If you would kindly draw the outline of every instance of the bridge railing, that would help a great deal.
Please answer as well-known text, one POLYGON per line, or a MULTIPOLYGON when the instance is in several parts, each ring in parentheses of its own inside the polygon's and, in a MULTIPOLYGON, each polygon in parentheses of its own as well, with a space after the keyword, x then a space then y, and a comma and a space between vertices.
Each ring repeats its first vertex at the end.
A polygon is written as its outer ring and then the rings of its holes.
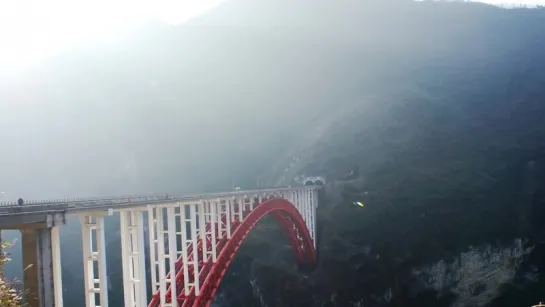
POLYGON ((243 190, 215 193, 193 194, 176 197, 170 194, 126 196, 106 197, 70 198, 51 200, 25 200, 23 205, 20 205, 16 202, 8 202, 0 203, 0 215, 12 215, 54 211, 67 211, 72 212, 92 210, 91 209, 119 208, 150 204, 165 203, 173 201, 178 202, 197 200, 205 198, 212 198, 239 197, 268 194, 275 194, 296 189, 313 189, 317 186, 298 186, 292 187, 251 190, 243 190))
POLYGON ((0 203, 0 207, 21 207, 44 206, 55 204, 69 204, 70 206, 87 205, 91 205, 95 204, 99 205, 104 204, 117 204, 146 201, 151 201, 171 199, 173 197, 168 194, 164 194, 160 196, 156 195, 150 196, 127 196, 105 197, 74 198, 68 198, 49 200, 25 200, 23 205, 18 205, 18 203, 14 201, 12 202, 4 202, 0 203))
POLYGON ((48 204, 44 205, 14 206, 0 206, 0 216, 5 215, 11 216, 27 214, 36 213, 59 212, 68 210, 68 203, 62 204, 48 204))

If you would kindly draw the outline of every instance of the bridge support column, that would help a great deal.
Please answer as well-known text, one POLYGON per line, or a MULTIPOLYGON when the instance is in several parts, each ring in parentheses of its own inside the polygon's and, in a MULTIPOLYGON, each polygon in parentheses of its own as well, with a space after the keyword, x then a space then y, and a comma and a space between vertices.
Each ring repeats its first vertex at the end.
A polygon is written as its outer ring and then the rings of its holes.
POLYGON ((82 216, 82 233, 83 255, 85 294, 85 307, 108 307, 108 289, 106 263, 105 234, 104 231, 104 218, 98 214, 95 216, 82 216), (99 294, 99 298, 98 303, 95 295, 99 294), (97 266, 97 272, 95 272, 95 263, 97 266))
POLYGON ((40 228, 30 227, 21 229, 22 237, 23 256, 24 278, 24 289, 27 302, 30 307, 48 307, 53 306, 58 307, 62 307, 63 303, 62 298, 62 283, 60 261, 60 247, 59 232, 57 226, 47 228, 40 228))
POLYGON ((156 211, 156 218, 155 223, 157 239, 157 257, 156 259, 157 263, 157 267, 159 275, 158 281, 158 285, 160 293, 161 306, 164 306, 166 303, 166 298, 167 284, 166 275, 167 277, 166 268, 166 259, 167 259, 165 251, 165 241, 164 216, 164 209, 159 207, 156 211))
MULTIPOLYGON (((170 272, 169 273, 170 277, 168 281, 171 292, 171 297, 177 298, 177 286, 175 265, 178 257, 177 252, 177 235, 175 209, 176 208, 170 207, 167 210, 167 233, 168 255, 166 255, 167 260, 168 258, 170 272)), ((172 299, 170 304, 164 306, 168 306, 177 307, 178 303, 176 299, 172 299)))
POLYGON ((157 231, 158 233, 157 225, 156 208, 148 205, 148 228, 149 248, 149 252, 151 271, 151 281, 152 293, 155 293, 159 289, 158 280, 158 265, 157 258, 158 242, 157 231))
POLYGON ((120 218, 121 245, 122 257, 123 278, 124 300, 124 307, 143 307, 148 305, 147 296, 145 261, 144 231, 143 212, 131 211, 120 211, 120 218))
POLYGON ((191 231, 190 235, 193 248, 193 257, 192 261, 193 277, 193 283, 187 283, 192 285, 195 290, 195 296, 200 295, 200 289, 199 272, 200 274, 199 265, 199 252, 197 247, 198 245, 197 219, 197 213, 202 214, 202 211, 198 212, 198 207, 195 205, 191 205, 190 209, 191 231))
POLYGON ((317 190, 312 191, 311 214, 311 221, 309 230, 310 230, 311 237, 313 240, 315 250, 317 249, 317 245, 316 224, 317 215, 316 217, 316 211, 318 204, 319 195, 317 190))

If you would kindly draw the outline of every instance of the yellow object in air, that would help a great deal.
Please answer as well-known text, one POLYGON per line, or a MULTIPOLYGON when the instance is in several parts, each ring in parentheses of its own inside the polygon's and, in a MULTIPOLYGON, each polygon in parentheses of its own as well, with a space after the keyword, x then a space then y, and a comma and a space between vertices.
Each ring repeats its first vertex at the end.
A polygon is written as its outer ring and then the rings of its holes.
POLYGON ((366 206, 361 202, 357 201, 359 202, 355 202, 355 204, 361 207, 362 207, 366 206))

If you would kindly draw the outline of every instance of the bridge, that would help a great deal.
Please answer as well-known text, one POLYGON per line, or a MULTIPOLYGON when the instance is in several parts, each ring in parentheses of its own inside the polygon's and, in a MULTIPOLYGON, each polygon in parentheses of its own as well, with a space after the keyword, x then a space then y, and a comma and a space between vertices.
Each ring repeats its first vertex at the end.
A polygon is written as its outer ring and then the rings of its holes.
POLYGON ((295 261, 302 266, 314 265, 316 261, 316 211, 320 186, 307 184, 305 186, 184 196, 178 197, 168 195, 70 199, 47 201, 27 201, 22 205, 15 203, 0 204, 0 229, 19 229, 22 234, 24 285, 28 304, 32 307, 63 307, 59 227, 67 222, 67 215, 77 215, 81 218, 83 257, 83 270, 86 307, 108 307, 108 287, 104 221, 118 211, 120 220, 121 252, 123 279, 124 307, 189 306, 210 306, 222 279, 243 241, 254 226, 265 216, 272 216, 280 225, 291 243, 295 261), (149 268, 151 281, 146 281, 146 273, 149 268), (151 286, 152 297, 148 297, 148 286, 151 286), (146 254, 146 242, 150 251, 146 254), (150 267, 146 267, 147 259, 150 267))

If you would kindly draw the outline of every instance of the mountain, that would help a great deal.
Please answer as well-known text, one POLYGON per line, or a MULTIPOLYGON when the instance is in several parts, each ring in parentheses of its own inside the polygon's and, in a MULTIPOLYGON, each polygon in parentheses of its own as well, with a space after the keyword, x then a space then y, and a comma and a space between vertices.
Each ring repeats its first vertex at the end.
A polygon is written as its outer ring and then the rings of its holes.
MULTIPOLYGON (((259 179, 270 185, 286 185, 299 175, 325 175, 330 180, 319 209, 319 267, 311 273, 296 270, 288 244, 275 224, 265 220, 244 244, 218 294, 217 304, 226 306, 529 306, 542 298, 543 235, 545 126, 544 83, 545 12, 540 9, 506 10, 484 4, 389 1, 231 0, 200 18, 176 28, 152 23, 114 45, 61 56, 17 80, 3 76, 0 93, 12 103, 0 105, 1 143, 14 151, 0 151, 3 175, 0 184, 10 193, 30 198, 158 192, 183 193, 230 189, 233 179, 243 188, 253 188, 259 179), (365 208, 351 206, 354 199, 367 203, 365 208), (352 172, 359 175, 347 181, 346 174, 352 172)), ((77 219, 62 228, 65 305, 80 306, 82 293, 81 258, 77 219)), ((118 236, 112 235, 107 247, 111 306, 119 306, 122 298, 118 236)), ((108 222, 109 233, 115 233, 118 226, 115 217, 108 222)))

